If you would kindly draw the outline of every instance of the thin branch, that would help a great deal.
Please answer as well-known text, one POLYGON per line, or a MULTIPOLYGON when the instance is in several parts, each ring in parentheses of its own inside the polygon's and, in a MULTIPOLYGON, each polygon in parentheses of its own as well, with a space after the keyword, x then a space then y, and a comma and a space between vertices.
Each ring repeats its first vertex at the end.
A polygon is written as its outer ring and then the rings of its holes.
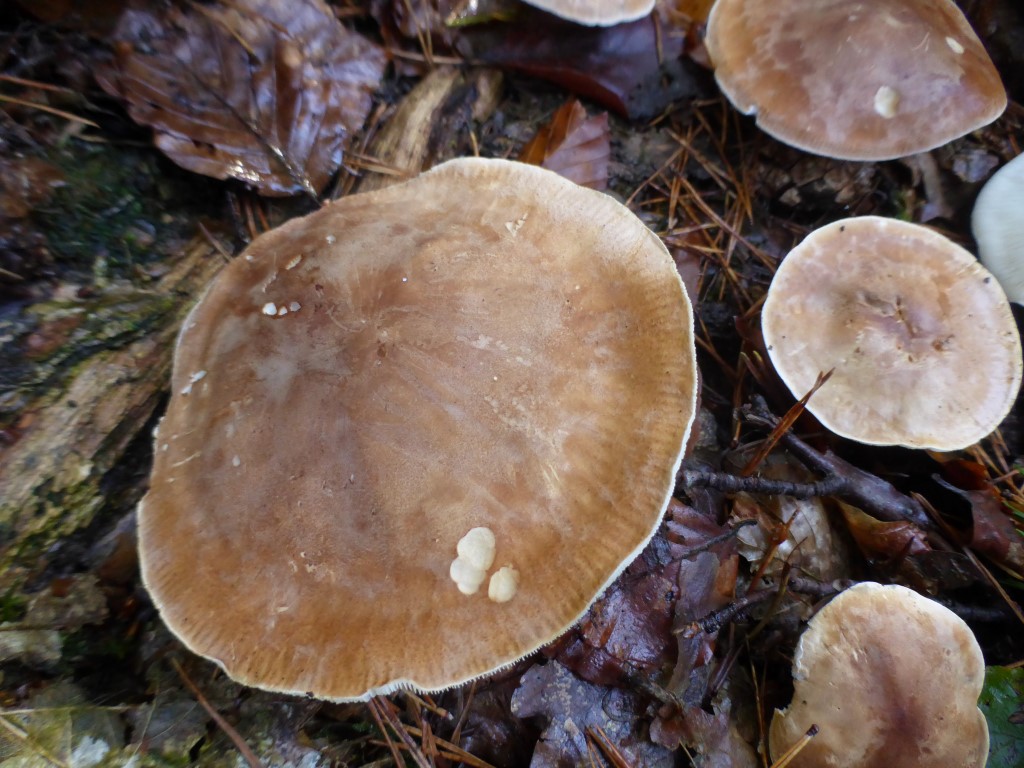
POLYGON ((251 768, 264 768, 262 763, 234 727, 218 712, 212 706, 195 683, 191 680, 177 660, 172 659, 171 664, 185 685, 195 697, 197 701, 218 726, 229 738, 251 768))

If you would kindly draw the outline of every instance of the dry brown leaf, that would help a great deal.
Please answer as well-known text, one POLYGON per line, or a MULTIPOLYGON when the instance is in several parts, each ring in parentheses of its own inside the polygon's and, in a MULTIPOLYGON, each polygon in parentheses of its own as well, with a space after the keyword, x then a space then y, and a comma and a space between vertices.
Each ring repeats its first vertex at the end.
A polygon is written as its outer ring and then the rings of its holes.
MULTIPOLYGON (((788 496, 773 496, 755 498, 747 494, 739 494, 734 501, 733 519, 752 519, 758 523, 739 530, 740 554, 763 575, 778 577, 787 564, 798 574, 820 582, 827 582, 850 577, 849 555, 845 542, 834 529, 822 498, 801 499, 788 496), (768 564, 761 564, 766 555, 772 558, 768 564)), ((801 483, 814 482, 814 476, 788 455, 776 454, 768 457, 759 470, 759 477, 801 483)))
POLYGON ((151 10, 129 10, 123 15, 115 35, 115 63, 97 76, 106 91, 125 100, 132 119, 155 129, 157 146, 184 168, 220 179, 233 178, 245 181, 265 195, 287 195, 303 192, 316 196, 340 165, 346 134, 362 125, 371 105, 371 94, 382 77, 386 56, 377 46, 341 26, 323 0, 230 0, 223 3, 172 8, 163 15, 151 10))
POLYGON ((880 521, 854 506, 840 501, 839 506, 846 520, 849 530, 858 546, 869 556, 895 561, 911 555, 918 555, 931 549, 922 531, 911 522, 890 522, 880 521))
POLYGON ((518 158, 522 161, 549 169, 580 185, 602 191, 607 189, 610 152, 610 135, 607 112, 589 118, 580 101, 573 98, 557 110, 548 124, 540 128, 535 136, 524 148, 518 158))

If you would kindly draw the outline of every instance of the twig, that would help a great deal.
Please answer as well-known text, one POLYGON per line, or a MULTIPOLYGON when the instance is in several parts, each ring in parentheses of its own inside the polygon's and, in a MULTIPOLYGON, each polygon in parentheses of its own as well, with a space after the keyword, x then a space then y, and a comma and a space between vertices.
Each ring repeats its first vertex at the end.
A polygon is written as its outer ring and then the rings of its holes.
POLYGON ((802 737, 781 756, 770 768, 785 768, 813 738, 819 733, 819 725, 813 724, 802 737))
POLYGON ((401 741, 419 768, 433 768, 432 763, 423 753, 410 734, 412 730, 419 730, 402 724, 391 710, 389 701, 381 697, 375 697, 370 700, 369 705, 372 713, 376 710, 375 719, 384 721, 401 741))
MULTIPOLYGON (((888 482, 856 467, 829 451, 820 453, 788 431, 781 438, 780 442, 801 461, 811 469, 829 477, 836 476, 840 478, 839 488, 830 494, 871 512, 878 519, 891 522, 911 521, 929 533, 935 533, 935 527, 919 503, 912 498, 899 492, 888 482)), ((752 397, 753 406, 744 411, 744 418, 751 423, 759 424, 768 429, 774 429, 780 421, 769 410, 763 398, 756 395, 752 397)))
POLYGON ((813 385, 786 413, 774 426, 767 439, 757 452, 740 472, 741 476, 749 476, 756 470, 785 434, 787 434, 798 418, 803 414, 810 399, 833 375, 834 369, 824 372, 819 372, 813 385))
POLYGON ((371 699, 368 703, 368 708, 379 730, 383 736, 386 744, 392 755, 396 768, 401 768, 404 763, 401 757, 398 747, 392 739, 388 730, 385 726, 383 718, 379 710, 375 699, 371 699))
POLYGON ((34 739, 29 732, 12 722, 4 715, 0 715, 0 725, 17 739, 26 743, 31 749, 48 762, 58 768, 69 768, 67 763, 53 755, 34 739))
MULTIPOLYGON (((732 539, 736 536, 739 530, 745 527, 756 524, 755 520, 750 519, 740 521, 731 526, 729 530, 724 533, 709 539, 699 544, 685 550, 679 555, 679 560, 685 560, 710 549, 719 544, 732 539)), ((669 531, 671 534, 671 527, 669 531)))
POLYGON ((45 105, 16 98, 0 94, 0 102, 6 102, 35 109, 58 116, 69 121, 76 122, 95 128, 101 128, 98 124, 92 121, 62 110, 45 105))
POLYGON ((264 768, 262 763, 234 727, 230 725, 222 715, 215 710, 197 686, 189 677, 176 659, 172 659, 171 664, 185 685, 195 697, 197 701, 214 721, 219 728, 227 735, 251 768, 264 768))
POLYGON ((718 471, 683 469, 679 477, 685 488, 711 488, 730 494, 742 492, 769 495, 787 496, 798 499, 810 499, 836 495, 846 487, 845 479, 838 475, 831 475, 822 480, 802 483, 793 481, 779 480, 757 476, 745 477, 718 471))
POLYGON ((611 763, 614 768, 631 768, 625 757, 618 748, 614 745, 600 726, 587 726, 585 730, 588 740, 593 742, 604 757, 611 763))

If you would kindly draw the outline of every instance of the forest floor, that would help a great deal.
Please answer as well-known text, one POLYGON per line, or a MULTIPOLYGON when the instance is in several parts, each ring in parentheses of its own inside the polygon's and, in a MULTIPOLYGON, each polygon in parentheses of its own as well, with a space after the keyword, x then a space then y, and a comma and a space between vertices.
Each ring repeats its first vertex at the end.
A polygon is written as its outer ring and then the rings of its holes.
POLYGON ((248 0, 129 11, 117 0, 22 0, 0 24, 0 705, 0 766, 497 766, 766 766, 766 724, 792 697, 791 664, 798 635, 821 604, 854 581, 904 584, 943 603, 969 623, 985 653, 992 768, 1024 767, 1024 613, 1024 432, 1016 406, 997 433, 968 450, 950 453, 861 445, 831 435, 799 408, 771 368, 760 335, 759 311, 776 266, 810 231, 847 216, 876 215, 927 224, 974 252, 970 210, 985 180, 1024 149, 1024 10, 1013 0, 973 0, 961 3, 1000 70, 1011 99, 1006 113, 991 125, 923 155, 885 162, 847 162, 810 155, 770 139, 719 94, 701 46, 701 2, 606 30, 582 29, 505 3, 446 27, 442 10, 418 0, 335 3, 248 0), (380 186, 450 158, 475 154, 542 162, 627 204, 667 244, 694 304, 702 388, 697 438, 662 527, 648 548, 565 637, 493 677, 432 696, 400 693, 363 703, 329 703, 247 689, 187 650, 164 626, 139 578, 133 510, 147 489, 154 427, 166 406, 173 344, 181 320, 211 278, 255 236, 330 199, 380 186), (224 40, 262 34, 291 55, 281 40, 318 41, 332 23, 350 31, 334 71, 340 96, 300 107, 282 97, 255 121, 240 120, 237 106, 202 141, 181 141, 193 110, 230 103, 233 87, 259 94, 268 72, 222 65, 223 84, 197 78, 170 85, 175 66, 142 57, 172 49, 182 70, 203 73, 224 40), (322 141, 299 164, 275 161, 271 148, 317 119, 322 141), (753 460, 761 477, 790 484, 791 495, 773 495, 737 478, 753 460), (729 492, 700 488, 714 470, 735 479, 729 492), (258 161, 239 160, 231 146, 256 142, 258 161), (771 429, 787 413, 795 419, 791 433, 771 429), (823 478, 835 483, 827 497, 814 493, 823 478))

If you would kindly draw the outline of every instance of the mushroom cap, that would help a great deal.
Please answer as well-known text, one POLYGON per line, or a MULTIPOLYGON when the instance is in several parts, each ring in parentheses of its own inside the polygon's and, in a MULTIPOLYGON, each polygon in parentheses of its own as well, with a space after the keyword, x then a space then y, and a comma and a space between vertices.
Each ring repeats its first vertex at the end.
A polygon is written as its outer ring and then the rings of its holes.
POLYGON ((972 230, 979 249, 979 258, 998 280, 1012 303, 1024 304, 1024 153, 1013 159, 995 173, 983 187, 977 199, 972 216, 972 230))
POLYGON ((569 21, 588 26, 610 26, 639 19, 648 15, 655 6, 655 0, 523 0, 530 5, 569 21))
POLYGON ((776 710, 770 729, 771 752, 776 759, 816 724, 820 731, 791 762, 791 768, 820 768, 827 765, 848 768, 908 768, 920 766, 956 766, 960 768, 981 768, 987 760, 989 739, 987 723, 977 704, 983 686, 985 669, 981 649, 967 624, 949 609, 902 586, 864 582, 845 591, 814 616, 799 642, 793 664, 794 698, 788 710, 776 710))
POLYGON ((995 120, 1006 109, 1007 97, 998 74, 977 36, 952 0, 717 0, 708 20, 706 43, 720 88, 740 112, 757 115, 758 126, 786 144, 819 154, 849 160, 886 160, 935 148, 995 120))
POLYGON ((353 701, 404 687, 439 691, 513 663, 572 625, 653 536, 668 502, 696 406, 696 368, 690 304, 671 258, 659 239, 621 204, 539 168, 500 160, 461 159, 384 190, 344 198, 261 236, 223 270, 186 320, 177 345, 169 409, 158 429, 151 486, 138 511, 142 576, 167 625, 190 649, 219 663, 233 679, 258 688, 353 701))
POLYGON ((862 443, 953 450, 972 445, 995 429, 1011 409, 1022 379, 1021 341, 1010 307, 999 285, 971 254, 928 227, 871 216, 841 220, 816 230, 786 256, 772 281, 762 312, 762 330, 769 355, 782 380, 798 398, 812 388, 819 373, 835 369, 831 378, 810 398, 807 407, 830 431, 862 443))

